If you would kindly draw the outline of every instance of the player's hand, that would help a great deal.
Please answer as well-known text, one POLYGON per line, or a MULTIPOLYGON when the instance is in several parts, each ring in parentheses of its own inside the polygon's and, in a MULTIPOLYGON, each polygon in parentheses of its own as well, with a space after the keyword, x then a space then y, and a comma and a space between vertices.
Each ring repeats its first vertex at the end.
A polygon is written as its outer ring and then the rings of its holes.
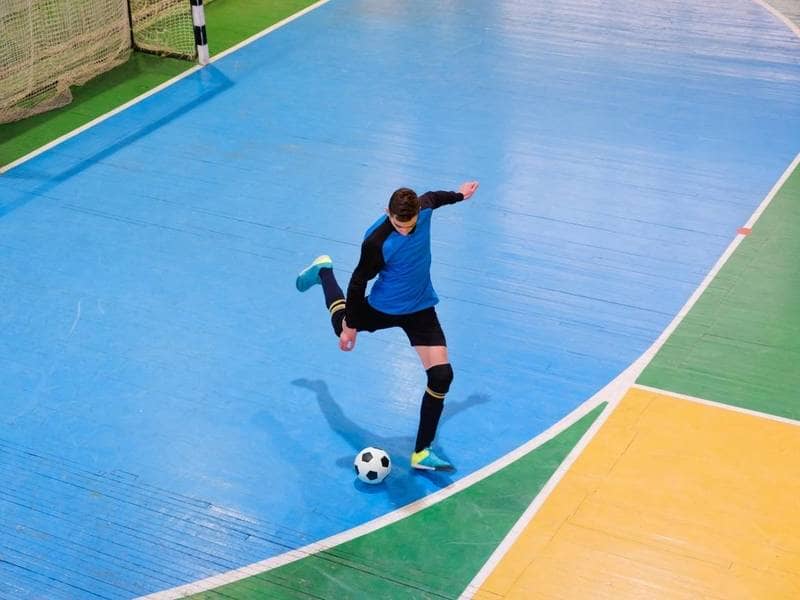
POLYGON ((461 185, 458 191, 460 193, 463 195, 465 200, 471 197, 479 187, 479 183, 476 181, 469 181, 471 182, 466 182, 461 185))
POLYGON ((342 325, 343 329, 339 337, 339 346, 342 351, 351 351, 354 347, 356 342, 357 330, 353 328, 348 327, 345 320, 343 320, 342 325))

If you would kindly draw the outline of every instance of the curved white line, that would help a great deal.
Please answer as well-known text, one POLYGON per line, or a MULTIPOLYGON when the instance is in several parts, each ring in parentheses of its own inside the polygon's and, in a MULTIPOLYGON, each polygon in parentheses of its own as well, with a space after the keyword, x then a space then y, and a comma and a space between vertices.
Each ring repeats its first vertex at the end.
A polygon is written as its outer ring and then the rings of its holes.
MULTIPOLYGON (((710 284, 747 234, 738 233, 734 239, 683 307, 664 331, 648 350, 623 373, 627 382, 625 389, 617 390, 618 395, 609 400, 609 406, 586 433, 515 524, 497 548, 457 600, 471 600, 508 551, 527 527, 541 507, 582 451, 588 444, 614 409, 628 388, 632 387, 637 378, 678 326, 710 284)), ((752 227, 794 170, 800 165, 800 153, 798 153, 781 177, 754 212, 747 223, 747 227, 752 227)))
POLYGON ((764 0, 754 0, 752 1, 761 6, 781 21, 793 32, 800 38, 800 27, 789 18, 766 1, 764 0))
MULTIPOLYGON (((530 521, 584 448, 594 436, 627 391, 688 313, 746 235, 738 234, 673 320, 650 347, 630 366, 602 389, 560 421, 516 449, 449 486, 399 509, 349 530, 277 556, 201 580, 145 596, 141 600, 169 600, 181 598, 235 582, 299 560, 315 553, 322 552, 396 522, 447 498, 493 474, 553 438, 604 402, 610 404, 584 435, 546 484, 459 598, 466 600, 472 597, 530 521)), ((750 218, 747 227, 752 226, 800 162, 799 153, 750 218)))
POLYGON ((351 529, 274 557, 204 579, 142 597, 140 600, 169 600, 195 594, 244 579, 301 559, 313 554, 328 550, 403 519, 439 502, 465 489, 498 471, 551 439, 572 425, 595 408, 629 386, 626 371, 560 421, 508 454, 444 488, 396 510, 351 529))

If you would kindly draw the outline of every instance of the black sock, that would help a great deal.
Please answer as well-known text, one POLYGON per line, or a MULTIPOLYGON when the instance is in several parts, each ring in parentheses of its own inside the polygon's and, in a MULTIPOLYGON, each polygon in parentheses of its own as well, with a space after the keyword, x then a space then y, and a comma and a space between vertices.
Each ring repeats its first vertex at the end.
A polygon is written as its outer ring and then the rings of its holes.
POLYGON ((432 444, 437 430, 444 403, 442 399, 435 398, 426 391, 423 397, 420 412, 420 419, 415 447, 415 452, 419 452, 432 444))
POLYGON ((453 379, 453 373, 452 366, 448 363, 433 366, 426 370, 427 378, 427 387, 423 397, 420 412, 420 419, 415 448, 415 452, 419 452, 431 445, 435 437, 439 422, 443 409, 444 400, 453 379))
POLYGON ((331 321, 335 335, 339 336, 342 332, 342 324, 345 314, 345 297, 342 290, 337 281, 331 268, 323 268, 319 270, 319 275, 325 298, 325 303, 331 315, 331 321))
POLYGON ((345 297, 341 288, 336 279, 332 268, 323 268, 319 270, 319 275, 325 298, 326 307, 330 307, 332 303, 338 300, 343 300, 345 297))

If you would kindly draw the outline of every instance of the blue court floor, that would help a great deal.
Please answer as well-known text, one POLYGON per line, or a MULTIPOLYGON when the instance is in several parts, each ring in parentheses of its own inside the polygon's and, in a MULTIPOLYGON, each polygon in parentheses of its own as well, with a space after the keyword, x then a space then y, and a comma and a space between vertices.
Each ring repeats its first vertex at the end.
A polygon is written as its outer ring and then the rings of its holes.
POLYGON ((752 0, 604 2, 334 0, 0 176, 0 467, 6 484, 0 492, 0 598, 127 598, 166 589, 269 558, 365 523, 456 482, 521 445, 569 414, 631 364, 663 331, 798 152, 800 132, 800 40, 773 15, 752 0), (363 233, 381 213, 394 188, 453 189, 469 178, 482 182, 474 198, 434 213, 432 274, 455 375, 436 445, 459 467, 452 476, 410 474, 408 466, 425 379, 419 361, 400 330, 361 335, 354 353, 339 352, 319 287, 301 295, 294 288, 295 273, 320 253, 330 254, 343 286, 355 266, 363 233), (367 444, 384 447, 396 461, 393 475, 377 490, 353 482, 352 457, 367 444))

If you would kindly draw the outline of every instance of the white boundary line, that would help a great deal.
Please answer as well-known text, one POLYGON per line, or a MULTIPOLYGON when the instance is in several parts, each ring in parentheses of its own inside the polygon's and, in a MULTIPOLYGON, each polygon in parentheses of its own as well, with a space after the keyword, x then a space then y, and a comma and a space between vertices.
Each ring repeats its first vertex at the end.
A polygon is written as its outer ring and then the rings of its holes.
POLYGON ((511 452, 443 489, 422 498, 408 505, 354 528, 305 546, 247 566, 184 585, 145 596, 140 600, 170 600, 202 592, 268 571, 334 547, 362 536, 412 515, 453 495, 489 476, 548 441, 575 423, 605 401, 609 394, 614 394, 628 383, 621 384, 621 375, 557 423, 511 452))
MULTIPOLYGON (((627 387, 617 390, 618 395, 610 400, 608 407, 582 438, 530 505, 460 596, 458 600, 471 600, 508 551, 527 527, 552 492, 582 451, 594 437, 601 426, 616 407, 628 388, 632 387, 637 378, 678 326, 725 264, 746 235, 738 232, 733 240, 683 307, 654 343, 619 377, 620 383, 627 382, 627 387)), ((799 152, 777 182, 751 216, 746 226, 752 227, 800 162, 799 152)))
POLYGON ((245 46, 246 46, 259 39, 295 20, 316 9, 329 2, 331 0, 319 0, 319 1, 291 15, 258 33, 248 38, 236 45, 218 54, 214 55, 211 61, 212 63, 217 61, 245 46))
MULTIPOLYGON (((5 173, 25 162, 104 121, 140 102, 202 69, 204 65, 196 65, 112 110, 42 146, 20 158, 0 168, 0 175, 5 173)), ((331 0, 321 0, 296 13, 295 13, 232 47, 212 57, 209 62, 210 65, 235 51, 251 43, 325 4, 331 0)))
POLYGON ((44 145, 16 160, 0 168, 0 175, 60 144, 69 139, 76 136, 85 131, 155 94, 184 78, 203 68, 199 65, 195 65, 182 73, 110 111, 67 133, 44 145))
POLYGON ((614 411, 621 400, 621 396, 612 400, 602 413, 586 432, 539 492, 525 511, 509 531, 481 569, 470 582, 460 596, 459 600, 473 598, 488 577, 495 569, 501 560, 513 546, 568 471, 587 446, 614 411))
POLYGON ((638 384, 633 384, 633 388, 655 393, 707 406, 726 410, 731 412, 735 412, 763 419, 796 426, 800 426, 800 420, 792 419, 741 407, 717 402, 710 400, 644 385, 638 384))
POLYGON ((753 2, 760 5, 782 22, 800 38, 800 27, 777 9, 764 0, 753 0, 753 2))

